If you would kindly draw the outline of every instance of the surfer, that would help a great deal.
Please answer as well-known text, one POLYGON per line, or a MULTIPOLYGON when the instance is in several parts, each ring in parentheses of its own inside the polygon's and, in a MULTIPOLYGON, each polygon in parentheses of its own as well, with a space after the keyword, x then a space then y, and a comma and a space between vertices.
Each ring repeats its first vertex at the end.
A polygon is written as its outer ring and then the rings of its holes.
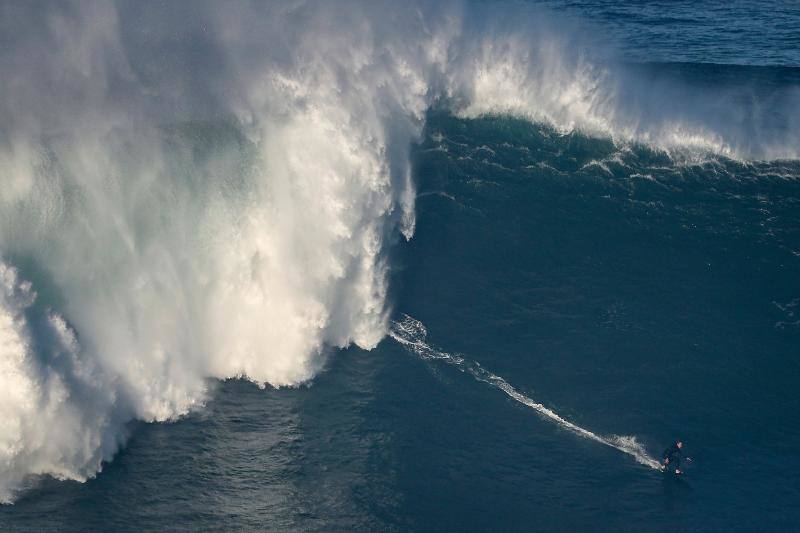
POLYGON ((678 440, 663 452, 663 463, 662 470, 665 471, 668 469, 674 468, 674 474, 681 474, 680 466, 682 450, 683 445, 682 441, 678 440))

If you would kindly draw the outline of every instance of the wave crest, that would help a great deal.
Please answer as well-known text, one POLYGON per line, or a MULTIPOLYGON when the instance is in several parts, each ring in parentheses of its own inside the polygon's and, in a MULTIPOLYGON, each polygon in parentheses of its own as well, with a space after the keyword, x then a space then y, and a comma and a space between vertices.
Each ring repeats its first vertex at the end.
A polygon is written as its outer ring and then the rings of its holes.
POLYGON ((0 254, 3 258, 2 333, 0 388, 7 391, 0 461, 4 499, 31 473, 83 480, 97 470, 123 437, 125 420, 171 420, 205 401, 207 378, 245 377, 263 385, 292 386, 314 377, 331 347, 374 347, 388 329, 388 246, 414 232, 414 195, 408 146, 419 138, 428 109, 444 105, 463 116, 500 112, 552 123, 559 131, 580 130, 669 149, 699 148, 742 157, 794 157, 798 142, 797 94, 785 91, 766 103, 788 114, 775 129, 765 128, 765 115, 729 116, 734 101, 715 92, 695 93, 681 85, 648 81, 587 56, 575 29, 542 11, 509 6, 510 14, 459 2, 406 4, 309 2, 223 5, 215 2, 154 6, 122 2, 117 4, 63 3, 42 6, 17 3, 0 6, 4 46, 0 54, 0 87, 0 254))

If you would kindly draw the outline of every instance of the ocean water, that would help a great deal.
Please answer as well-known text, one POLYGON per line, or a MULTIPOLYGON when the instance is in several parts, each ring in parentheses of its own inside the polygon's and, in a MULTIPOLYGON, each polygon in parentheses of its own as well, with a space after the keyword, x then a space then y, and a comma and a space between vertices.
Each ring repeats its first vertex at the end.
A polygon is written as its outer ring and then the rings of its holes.
POLYGON ((800 529, 800 400, 800 9, 791 2, 570 2, 391 3, 4 4, 0 10, 0 332, 0 531, 790 531, 800 529), (692 460, 681 478, 659 472, 655 461, 676 438, 692 460))

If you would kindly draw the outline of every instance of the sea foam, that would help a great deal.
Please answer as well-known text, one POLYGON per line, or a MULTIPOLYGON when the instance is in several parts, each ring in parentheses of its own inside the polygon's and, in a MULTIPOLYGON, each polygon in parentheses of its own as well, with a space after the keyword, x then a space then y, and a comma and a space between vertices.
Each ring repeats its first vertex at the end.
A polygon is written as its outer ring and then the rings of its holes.
POLYGON ((127 420, 173 420, 204 402, 209 378, 243 377, 264 386, 294 386, 313 378, 331 349, 354 344, 370 350, 389 330, 388 280, 390 244, 414 234, 414 193, 408 147, 420 137, 428 109, 443 106, 463 117, 505 113, 552 124, 560 133, 578 130, 627 142, 643 142, 664 150, 700 150, 733 157, 794 157, 798 138, 796 96, 783 96, 788 124, 779 140, 761 131, 761 119, 729 118, 719 93, 692 92, 696 105, 681 105, 673 85, 657 91, 624 71, 592 59, 574 27, 538 9, 509 5, 504 11, 460 2, 372 3, 345 2, 144 4, 125 3, 4 4, 1 9, 0 96, 0 256, 2 263, 0 386, 4 396, 0 444, 0 499, 10 501, 27 476, 38 474, 81 480, 93 475, 118 450, 127 420))

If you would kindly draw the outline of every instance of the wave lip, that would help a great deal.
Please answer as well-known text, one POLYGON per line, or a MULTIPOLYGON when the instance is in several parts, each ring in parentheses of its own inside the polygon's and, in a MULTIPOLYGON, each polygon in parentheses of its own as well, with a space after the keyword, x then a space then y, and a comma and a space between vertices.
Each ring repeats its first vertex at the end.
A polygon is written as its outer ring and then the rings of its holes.
MULTIPOLYGON (((550 124, 559 133, 579 131, 625 143, 644 143, 665 151, 745 158, 797 157, 800 144, 800 93, 795 85, 757 92, 748 105, 741 92, 649 78, 588 55, 578 29, 543 10, 508 6, 509 12, 465 2, 363 3, 344 0, 336 5, 321 1, 227 5, 211 2, 149 6, 137 2, 53 4, 6 3, 0 6, 0 70, 14 74, 0 79, 0 255, 6 257, 1 362, 7 369, 0 384, 7 392, 3 485, 10 491, 26 473, 82 479, 96 471, 123 438, 126 420, 166 421, 180 417, 205 401, 207 378, 245 377, 263 386, 296 386, 314 377, 332 348, 354 344, 370 350, 389 330, 389 246, 413 235, 415 194, 408 147, 419 139, 428 110, 441 106, 462 117, 504 113, 550 124), (64 439, 41 439, 57 420, 73 420, 64 439), (24 284, 22 277, 33 280, 39 296, 24 284)), ((514 395, 510 385, 472 365, 475 375, 514 395)))

